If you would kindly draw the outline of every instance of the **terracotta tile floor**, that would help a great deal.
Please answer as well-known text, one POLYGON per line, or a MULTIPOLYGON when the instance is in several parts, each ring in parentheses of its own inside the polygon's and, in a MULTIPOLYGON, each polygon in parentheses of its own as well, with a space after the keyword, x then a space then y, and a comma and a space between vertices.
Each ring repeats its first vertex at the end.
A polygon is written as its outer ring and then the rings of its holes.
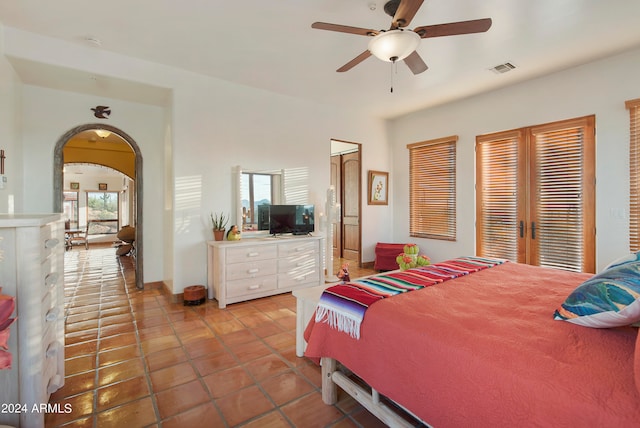
MULTIPOLYGON (((196 306, 186 306, 172 303, 170 297, 157 289, 140 291, 135 288, 133 261, 130 257, 117 257, 113 248, 108 247, 85 250, 75 247, 65 253, 66 385, 51 396, 51 401, 71 405, 71 413, 46 414, 46 427, 235 427, 375 427, 384 425, 344 393, 336 406, 326 406, 321 400, 319 368, 306 359, 295 357, 295 298, 287 294, 229 305, 226 309, 219 309, 215 300, 196 306)), ((374 272, 351 268, 351 278, 374 272)))

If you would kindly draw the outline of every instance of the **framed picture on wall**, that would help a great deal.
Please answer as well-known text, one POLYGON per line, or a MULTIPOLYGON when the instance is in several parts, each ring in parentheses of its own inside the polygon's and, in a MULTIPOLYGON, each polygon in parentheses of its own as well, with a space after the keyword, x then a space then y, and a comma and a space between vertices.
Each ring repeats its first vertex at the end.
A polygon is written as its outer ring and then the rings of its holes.
POLYGON ((375 171, 371 170, 369 171, 368 188, 368 205, 388 205, 388 194, 389 176, 388 172, 375 171))
POLYGON ((79 188, 79 182, 70 182, 70 189, 74 190, 78 190, 79 188))
POLYGON ((106 192, 107 188, 107 183, 99 183, 99 190, 105 190, 106 192))

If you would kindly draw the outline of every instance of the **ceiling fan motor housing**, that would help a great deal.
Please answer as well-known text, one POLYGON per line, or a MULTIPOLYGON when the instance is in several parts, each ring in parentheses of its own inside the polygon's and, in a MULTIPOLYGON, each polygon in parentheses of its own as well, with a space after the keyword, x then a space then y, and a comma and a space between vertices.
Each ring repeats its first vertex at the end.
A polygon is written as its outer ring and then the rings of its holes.
POLYGON ((394 17, 399 6, 401 2, 401 0, 391 0, 384 4, 384 10, 386 14, 392 17, 394 17))

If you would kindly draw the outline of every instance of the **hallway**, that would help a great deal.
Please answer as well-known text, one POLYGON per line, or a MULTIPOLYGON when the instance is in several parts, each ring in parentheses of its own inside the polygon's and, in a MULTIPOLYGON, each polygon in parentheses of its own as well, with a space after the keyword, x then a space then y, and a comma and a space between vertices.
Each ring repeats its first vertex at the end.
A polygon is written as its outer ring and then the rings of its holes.
MULTIPOLYGON (((75 247, 65 253, 66 385, 51 396, 50 402, 71 406, 71 413, 46 414, 46 427, 174 427, 197 426, 224 427, 381 427, 385 426, 344 393, 336 406, 326 406, 321 400, 319 368, 308 360, 295 357, 295 300, 290 293, 232 305, 220 310, 216 301, 208 301, 198 307, 171 303, 169 296, 157 289, 141 291, 135 288, 134 264, 130 257, 116 257, 114 247, 98 247, 87 250, 75 247)), ((366 270, 352 269, 351 278, 372 273, 366 270)))

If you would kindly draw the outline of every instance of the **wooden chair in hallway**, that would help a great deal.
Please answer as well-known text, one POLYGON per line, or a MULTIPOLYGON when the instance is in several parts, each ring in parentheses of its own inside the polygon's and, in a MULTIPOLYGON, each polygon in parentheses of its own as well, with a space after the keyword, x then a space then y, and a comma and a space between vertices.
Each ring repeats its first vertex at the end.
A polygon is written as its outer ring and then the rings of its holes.
POLYGON ((88 222, 85 228, 71 229, 65 229, 65 245, 67 250, 72 249, 74 245, 84 245, 86 250, 88 247, 88 234, 89 224, 88 222))

